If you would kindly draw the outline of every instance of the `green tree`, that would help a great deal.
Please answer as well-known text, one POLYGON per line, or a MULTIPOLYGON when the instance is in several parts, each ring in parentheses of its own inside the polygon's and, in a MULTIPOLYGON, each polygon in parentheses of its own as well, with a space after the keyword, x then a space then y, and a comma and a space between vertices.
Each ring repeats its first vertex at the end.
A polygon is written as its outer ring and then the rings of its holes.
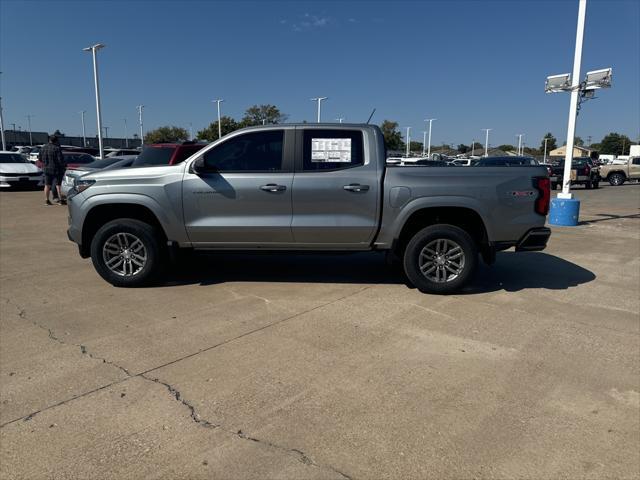
MULTIPOLYGON (((218 139, 218 121, 213 122, 207 127, 197 133, 197 138, 203 140, 209 141, 213 141, 218 139)), ((231 117, 227 116, 221 116, 221 129, 222 137, 242 127, 231 117)))
POLYGON ((248 108, 245 112, 245 114, 240 123, 241 127, 261 125, 264 123, 269 124, 276 124, 286 122, 288 115, 281 113, 277 107, 269 104, 264 105, 254 105, 248 108))
POLYGON ((541 146, 539 150, 544 151, 545 145, 545 139, 549 139, 547 141, 547 153, 557 148, 557 140, 550 131, 549 133, 545 134, 541 142, 541 146))
POLYGON ((625 135, 612 132, 605 136, 600 143, 599 153, 604 154, 623 155, 629 151, 629 145, 632 143, 629 137, 625 135))
MULTIPOLYGON (((421 155, 423 147, 423 143, 421 142, 415 141, 411 141, 410 144, 410 151, 413 152, 419 152, 421 155)), ((406 145, 405 143, 405 147, 406 149, 406 145)))
POLYGON ((160 143, 166 143, 186 141, 189 138, 187 130, 183 128, 174 126, 164 126, 147 132, 144 139, 145 144, 160 143))
POLYGON ((463 154, 468 152, 472 149, 468 146, 463 144, 459 144, 457 148, 458 152, 459 152, 463 154))
POLYGON ((577 146, 584 146, 584 142, 582 138, 578 136, 574 137, 574 145, 577 146))
POLYGON ((510 151, 515 151, 516 149, 513 145, 507 144, 502 144, 504 145, 500 145, 496 148, 505 152, 510 151))
POLYGON ((398 150, 402 148, 403 143, 401 134, 398 130, 399 123, 387 120, 384 120, 380 127, 382 131, 385 143, 386 148, 390 150, 398 150))
POLYGON ((484 147, 483 145, 478 142, 473 142, 473 144, 469 147, 469 151, 477 152, 483 149, 484 147))

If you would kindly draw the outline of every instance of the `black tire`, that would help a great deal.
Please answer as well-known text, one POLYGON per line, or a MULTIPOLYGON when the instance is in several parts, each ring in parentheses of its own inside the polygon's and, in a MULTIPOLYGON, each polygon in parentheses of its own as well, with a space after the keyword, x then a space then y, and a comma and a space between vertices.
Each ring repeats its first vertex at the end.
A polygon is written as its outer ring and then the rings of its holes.
MULTIPOLYGON (((404 252, 403 263, 405 272, 410 282, 421 291, 426 293, 447 294, 457 291, 467 284, 473 277, 478 261, 478 249, 476 244, 469 234, 461 228, 446 224, 437 224, 425 228, 416 233, 409 242, 404 252), (421 272, 420 266, 422 255, 423 249, 437 240, 447 240, 449 245, 453 244, 459 246, 463 254, 462 258, 464 262, 460 262, 460 270, 456 277, 449 280, 438 282, 431 279, 421 272)), ((443 271, 447 266, 442 265, 436 268, 436 272, 441 268, 445 275, 450 275, 450 271, 443 271)), ((436 259, 428 258, 426 263, 436 265, 436 259)), ((456 250, 452 247, 451 251, 456 250)), ((425 264, 424 268, 429 266, 425 264)))
POLYGON ((598 189, 599 187, 599 183, 600 179, 599 178, 595 178, 592 182, 592 188, 594 189, 598 189))
POLYGON ((592 187, 592 182, 590 178, 589 180, 588 180, 584 183, 585 189, 591 189, 592 187))
POLYGON ((609 175, 608 179, 609 183, 613 186, 619 186, 625 183, 626 179, 624 175, 620 173, 614 173, 609 175))
MULTIPOLYGON (((124 218, 114 220, 101 227, 95 234, 91 243, 91 256, 94 267, 102 278, 116 287, 137 287, 151 284, 158 280, 163 267, 165 252, 161 245, 158 233, 153 226, 137 220, 124 218), (145 260, 142 267, 133 266, 140 269, 135 274, 127 275, 117 274, 106 264, 105 255, 111 255, 110 251, 105 252, 105 243, 112 241, 117 234, 125 234, 129 238, 137 238, 144 247, 145 260)), ((131 260, 127 260, 131 266, 131 260)))

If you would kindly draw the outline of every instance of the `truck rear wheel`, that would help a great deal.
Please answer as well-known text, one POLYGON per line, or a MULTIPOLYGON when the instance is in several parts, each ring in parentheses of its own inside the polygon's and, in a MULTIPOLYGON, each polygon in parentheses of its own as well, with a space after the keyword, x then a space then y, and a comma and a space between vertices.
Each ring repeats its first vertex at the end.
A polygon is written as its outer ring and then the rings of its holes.
POLYGON ((102 226, 96 233, 91 243, 91 256, 94 267, 103 279, 117 287, 135 287, 149 284, 156 280, 162 267, 162 252, 157 233, 153 227, 146 223, 132 219, 116 219, 102 226))
POLYGON ((612 173, 614 174, 609 175, 608 179, 609 183, 613 186, 618 186, 622 185, 625 181, 626 180, 624 175, 620 173, 612 173))
POLYGON ((457 291, 469 282, 473 276, 478 262, 478 250, 474 241, 466 231, 456 226, 444 224, 437 224, 425 228, 416 233, 409 242, 405 250, 403 261, 405 273, 413 285, 421 291, 427 293, 447 294, 457 291))

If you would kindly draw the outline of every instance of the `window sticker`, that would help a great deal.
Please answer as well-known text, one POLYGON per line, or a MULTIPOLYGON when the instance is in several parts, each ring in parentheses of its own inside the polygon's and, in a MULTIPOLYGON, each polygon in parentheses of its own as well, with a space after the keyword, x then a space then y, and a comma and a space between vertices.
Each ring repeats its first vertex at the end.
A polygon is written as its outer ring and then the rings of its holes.
POLYGON ((312 138, 311 161, 313 163, 332 163, 334 162, 351 163, 351 138, 312 138))

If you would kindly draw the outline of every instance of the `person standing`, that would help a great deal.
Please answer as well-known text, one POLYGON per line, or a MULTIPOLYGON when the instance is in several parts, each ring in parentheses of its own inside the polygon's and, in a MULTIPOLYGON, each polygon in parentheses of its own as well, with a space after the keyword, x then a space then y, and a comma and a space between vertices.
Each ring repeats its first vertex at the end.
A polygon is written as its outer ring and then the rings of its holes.
POLYGON ((61 148, 56 135, 51 135, 49 138, 49 143, 42 148, 39 154, 39 158, 43 165, 45 182, 44 191, 46 200, 44 205, 53 205, 49 198, 49 194, 54 183, 58 196, 60 205, 66 205, 66 200, 62 197, 61 190, 61 185, 64 174, 66 168, 61 148))

